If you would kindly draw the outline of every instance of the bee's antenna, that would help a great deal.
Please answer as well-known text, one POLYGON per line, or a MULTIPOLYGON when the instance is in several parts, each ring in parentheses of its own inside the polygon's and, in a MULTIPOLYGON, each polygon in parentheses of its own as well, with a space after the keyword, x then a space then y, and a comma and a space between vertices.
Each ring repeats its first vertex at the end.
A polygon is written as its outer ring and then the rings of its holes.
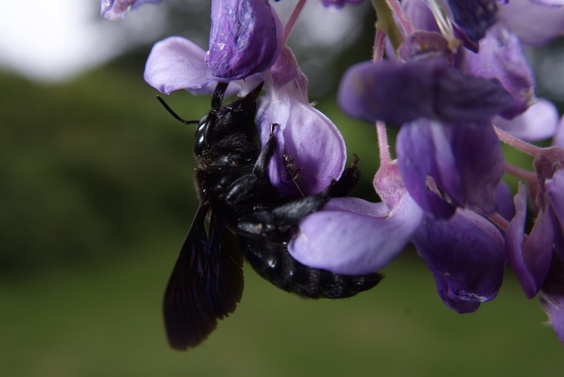
POLYGON ((200 121, 194 120, 185 120, 178 115, 164 100, 164 99, 157 95, 156 97, 166 110, 176 119, 184 124, 198 124, 199 122, 200 121))

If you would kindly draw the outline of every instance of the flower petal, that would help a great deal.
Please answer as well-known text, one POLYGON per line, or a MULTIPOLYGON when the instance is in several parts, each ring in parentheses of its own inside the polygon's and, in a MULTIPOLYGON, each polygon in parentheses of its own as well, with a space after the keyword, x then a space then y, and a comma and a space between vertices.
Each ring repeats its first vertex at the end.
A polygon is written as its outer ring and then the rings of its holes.
POLYGON ((338 96, 339 106, 349 115, 373 123, 378 120, 389 122, 399 125, 423 117, 445 121, 482 121, 491 117, 512 107, 513 100, 497 80, 489 80, 463 74, 449 65, 446 58, 429 58, 403 63, 388 61, 359 63, 349 68, 345 73, 340 84, 338 96))
POLYGON ((282 25, 276 13, 267 0, 212 0, 212 23, 209 41, 209 50, 206 55, 206 61, 211 71, 214 76, 231 80, 244 78, 269 68, 275 61, 282 47, 282 25))
POLYGON ((555 135, 559 122, 559 115, 556 106, 551 102, 540 97, 535 103, 528 108, 525 112, 510 120, 500 117, 494 117, 494 125, 519 138, 526 141, 537 141, 547 139, 555 135))
POLYGON ((309 195, 321 192, 333 182, 341 177, 346 163, 346 148, 344 140, 334 123, 322 113, 307 103, 292 84, 281 90, 268 91, 257 117, 257 123, 261 132, 261 140, 263 144, 267 141, 270 133, 270 124, 275 123, 280 126, 277 133, 278 141, 278 148, 271 160, 269 168, 270 180, 282 196, 296 196, 309 195), (291 157, 298 177, 297 181, 292 178, 284 159, 286 155, 291 157))
POLYGON ((522 113, 534 102, 535 84, 533 74, 521 47, 518 38, 505 27, 497 25, 489 30, 486 37, 481 40, 478 54, 469 53, 465 55, 464 64, 464 71, 481 77, 499 80, 505 89, 513 98, 513 106, 509 109, 504 111, 501 115, 507 118, 512 118, 522 113))
POLYGON ((495 299, 502 282, 505 262, 503 252, 504 246, 503 237, 496 227, 487 220, 473 212, 459 209, 453 217, 447 221, 441 220, 435 220, 430 216, 425 216, 421 226, 412 239, 418 253, 432 272, 435 278, 439 294, 447 306, 460 313, 467 313, 475 311, 481 303, 495 299))
POLYGON ((552 8, 542 5, 533 3, 529 0, 512 0, 506 5, 500 7, 500 20, 519 37, 520 41, 524 44, 533 45, 540 45, 546 43, 555 38, 564 34, 564 7, 556 8, 552 8))
POLYGON ((388 264, 396 255, 402 251, 412 234, 418 226, 422 216, 422 211, 412 199, 406 194, 396 208, 391 211, 382 203, 371 203, 361 199, 348 197, 331 199, 323 209, 308 216, 300 224, 300 231, 297 237, 290 242, 288 249, 294 258, 302 263, 311 267, 325 269, 335 273, 351 275, 356 275, 374 272, 388 264))
POLYGON ((174 36, 165 39, 155 44, 152 49, 146 64, 144 76, 145 81, 162 93, 169 94, 173 91, 183 89, 189 90, 192 94, 205 94, 212 93, 218 79, 212 76, 204 60, 205 51, 189 40, 178 36, 174 36))
POLYGON ((482 39, 489 27, 493 25, 497 20, 497 12, 498 8, 495 0, 448 0, 455 22, 469 40, 473 42, 477 42, 482 39))
POLYGON ((400 170, 407 189, 420 206, 440 218, 449 218, 454 212, 454 206, 477 208, 486 213, 496 212, 496 189, 503 175, 504 161, 499 141, 492 128, 486 124, 444 124, 421 119, 402 126, 398 135, 396 148, 400 170), (439 190, 429 190, 429 177, 431 177, 439 190), (446 194, 446 198, 438 195, 442 192, 446 194))

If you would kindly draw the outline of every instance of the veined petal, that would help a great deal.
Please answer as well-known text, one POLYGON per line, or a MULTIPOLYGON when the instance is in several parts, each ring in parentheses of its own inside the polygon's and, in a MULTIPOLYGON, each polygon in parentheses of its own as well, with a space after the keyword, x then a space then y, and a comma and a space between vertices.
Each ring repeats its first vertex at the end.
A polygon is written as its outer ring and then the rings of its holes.
POLYGON ((241 79, 269 68, 275 61, 282 47, 282 25, 276 13, 271 7, 268 0, 212 0, 212 23, 209 41, 209 50, 206 55, 206 61, 213 75, 217 77, 229 79, 241 79))
POLYGON ((282 196, 294 196, 309 195, 321 192, 335 180, 339 179, 344 169, 346 162, 346 148, 344 140, 338 129, 331 120, 304 100, 301 94, 293 84, 279 90, 269 90, 257 117, 263 145, 267 140, 270 133, 270 125, 274 123, 278 124, 278 148, 270 162, 269 171, 271 183, 276 187, 282 196), (292 179, 284 160, 283 155, 289 155, 293 160, 295 170, 299 177, 298 181, 292 179))
POLYGON ((152 49, 147 61, 144 74, 145 81, 162 93, 169 94, 173 91, 183 89, 189 90, 192 94, 207 94, 212 92, 218 79, 213 77, 204 60, 205 51, 189 40, 178 36, 174 36, 165 39, 155 44, 152 49))
POLYGON ((300 231, 297 237, 290 242, 288 249, 294 258, 302 263, 311 267, 325 269, 335 273, 351 275, 364 274, 374 272, 388 264, 397 254, 401 252, 420 223, 422 216, 422 211, 407 193, 396 207, 391 211, 382 203, 371 203, 361 199, 348 197, 331 199, 323 209, 308 216, 300 224, 300 231))
POLYGON ((126 13, 133 9, 135 9, 144 4, 157 4, 161 2, 161 0, 101 0, 101 15, 105 18, 111 20, 116 20, 122 18, 124 18, 126 13))
POLYGON ((500 114, 507 118, 512 118, 524 112, 535 101, 535 84, 533 74, 521 47, 518 38, 505 27, 497 25, 489 30, 485 38, 481 39, 479 53, 466 53, 464 61, 464 70, 477 76, 492 79, 498 79, 506 90, 513 98, 513 106, 500 114))
POLYGON ((486 213, 490 213, 496 211, 496 189, 503 175, 504 161, 499 141, 492 128, 487 123, 445 124, 422 119, 403 125, 398 135, 396 146, 399 166, 405 185, 415 201, 427 211, 434 213, 438 218, 449 218, 454 212, 455 206, 477 208, 486 213), (429 178, 437 185, 436 189, 429 188, 429 178), (439 195, 442 191, 447 196, 439 195))
POLYGON ((439 294, 447 306, 460 313, 467 313, 475 311, 481 303, 494 299, 497 294, 502 282, 505 262, 503 253, 504 245, 503 237, 496 227, 487 220, 473 212, 459 209, 449 221, 435 220, 429 215, 425 216, 422 224, 412 239, 418 253, 432 272, 435 278, 439 294))

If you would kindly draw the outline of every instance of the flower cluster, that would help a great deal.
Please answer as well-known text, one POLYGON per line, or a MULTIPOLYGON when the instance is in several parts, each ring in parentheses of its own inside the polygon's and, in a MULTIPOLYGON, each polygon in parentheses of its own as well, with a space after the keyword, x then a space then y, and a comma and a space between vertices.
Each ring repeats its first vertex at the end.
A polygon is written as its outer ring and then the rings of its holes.
MULTIPOLYGON (((382 202, 374 203, 354 197, 332 198, 323 209, 306 217, 287 250, 304 265, 350 275, 370 273, 383 268, 411 242, 432 273, 440 296, 447 306, 460 313, 470 313, 497 296, 507 264, 516 274, 527 297, 539 296, 557 335, 564 343, 564 124, 552 103, 536 97, 533 73, 522 50, 522 45, 541 45, 564 34, 564 8, 559 0, 392 0, 372 0, 378 17, 373 60, 352 65, 342 77, 337 99, 344 113, 377 126, 380 163, 373 185, 382 202), (524 171, 505 162, 499 141, 534 156, 534 171, 524 171), (386 126, 398 129, 395 160, 389 154, 386 126), (522 180, 514 196, 501 177, 510 173, 522 180), (554 137, 552 147, 540 148, 528 142, 554 137), (530 230, 526 228, 527 217, 535 219, 530 230)), ((264 81, 264 91, 257 119, 261 141, 267 141, 272 123, 279 124, 277 158, 272 158, 269 177, 282 196, 312 195, 326 189, 343 171, 346 161, 345 142, 333 122, 307 102, 307 80, 285 41, 305 1, 300 0, 288 23, 283 26, 269 0, 211 0, 212 24, 207 52, 183 37, 170 37, 156 44, 148 58, 144 80, 164 94, 184 88, 194 94, 211 93, 218 82, 229 82, 228 92, 243 95, 264 81), (283 155, 291 155, 296 168, 315 173, 302 175, 299 182, 288 180, 283 155)), ((103 1, 102 14, 116 19, 129 9, 152 0, 124 1, 103 1)), ((363 0, 321 0, 324 6, 339 9, 363 0)))

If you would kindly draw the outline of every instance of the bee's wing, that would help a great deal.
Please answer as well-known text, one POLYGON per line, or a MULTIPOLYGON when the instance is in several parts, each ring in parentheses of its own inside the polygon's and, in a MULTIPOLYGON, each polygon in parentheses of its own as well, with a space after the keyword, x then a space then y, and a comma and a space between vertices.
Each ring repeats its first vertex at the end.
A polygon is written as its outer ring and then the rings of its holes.
POLYGON ((242 258, 236 247, 234 236, 226 229, 216 217, 212 214, 209 239, 206 233, 205 226, 205 218, 209 208, 209 204, 203 203, 198 210, 180 252, 166 290, 164 302, 164 311, 165 323, 169 342, 172 347, 178 349, 185 349, 195 346, 205 339, 215 328, 217 324, 217 319, 227 315, 233 311, 242 294, 243 285, 242 264, 242 258))

